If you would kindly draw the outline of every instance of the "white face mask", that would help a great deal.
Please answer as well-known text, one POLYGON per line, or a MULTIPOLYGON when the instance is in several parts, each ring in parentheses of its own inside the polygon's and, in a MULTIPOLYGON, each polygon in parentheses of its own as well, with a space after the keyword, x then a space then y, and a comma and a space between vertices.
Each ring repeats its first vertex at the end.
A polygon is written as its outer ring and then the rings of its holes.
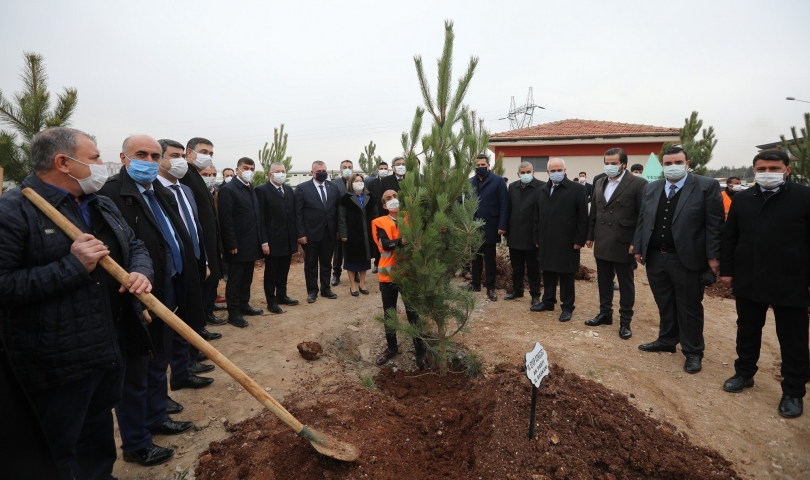
POLYGON ((82 190, 85 194, 92 194, 97 192, 105 184, 108 177, 107 168, 104 164, 88 164, 77 160, 71 157, 66 155, 70 159, 87 166, 90 168, 90 174, 87 178, 79 179, 69 174, 68 175, 79 183, 82 190))
POLYGON ((354 191, 358 193, 362 192, 365 186, 364 182, 353 182, 352 186, 354 191))
POLYGON ((378 170, 378 177, 382 178, 388 176, 388 170, 386 169, 380 169, 382 170, 378 170))
POLYGON ((621 166, 617 165, 606 164, 605 166, 604 164, 604 172, 609 178, 613 178, 617 177, 620 173, 620 167, 621 166))
POLYGON ((280 173, 274 173, 272 174, 274 183, 278 185, 280 185, 284 183, 286 179, 286 175, 285 171, 280 173))
POLYGON ((177 179, 183 178, 187 172, 188 168, 188 163, 185 159, 181 158, 170 159, 170 168, 168 169, 163 168, 161 164, 160 168, 161 168, 169 173, 173 177, 177 179))
POLYGON ((582 177, 579 178, 579 183, 581 184, 585 184, 586 182, 586 178, 582 177))
POLYGON ((742 189, 742 185, 732 185, 731 188, 732 191, 737 192, 741 191, 742 189))
POLYGON ((679 180, 686 175, 686 165, 682 165, 672 164, 674 165, 664 166, 663 171, 665 178, 672 180, 679 180))
POLYGON ((229 183, 232 179, 234 177, 230 176, 229 177, 225 177, 224 179, 224 183, 229 183))
POLYGON ((200 154, 196 152, 196 157, 193 163, 197 168, 202 169, 209 167, 213 167, 214 165, 211 156, 206 154, 200 154))
POLYGON ((254 175, 253 171, 248 170, 246 171, 242 171, 241 173, 241 177, 244 182, 249 183, 252 181, 254 175))
POLYGON ((758 185, 767 190, 775 188, 781 185, 784 181, 784 176, 785 172, 778 172, 774 173, 766 172, 755 173, 755 180, 758 185))
POLYGON ((353 172, 352 169, 348 168, 344 169, 343 169, 341 173, 343 178, 348 180, 351 176, 353 172))
POLYGON ((398 199, 395 198, 390 200, 386 203, 386 207, 389 212, 394 213, 398 211, 399 209, 399 203, 398 199))
POLYGON ((203 177, 206 186, 210 188, 216 184, 216 177, 203 177))
POLYGON ((633 173, 634 176, 641 177, 642 175, 642 173, 633 173))
POLYGON ((406 167, 403 165, 399 165, 394 167, 395 173, 400 176, 404 176, 406 172, 406 167))
POLYGON ((534 176, 532 173, 526 173, 524 174, 520 174, 519 176, 522 183, 526 184, 530 183, 534 176))

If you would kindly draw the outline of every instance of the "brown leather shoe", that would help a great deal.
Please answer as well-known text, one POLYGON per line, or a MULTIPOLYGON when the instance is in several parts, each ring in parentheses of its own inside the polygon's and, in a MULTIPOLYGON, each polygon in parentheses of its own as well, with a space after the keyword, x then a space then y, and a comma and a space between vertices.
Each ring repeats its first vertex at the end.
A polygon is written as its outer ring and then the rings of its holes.
POLYGON ((397 352, 391 352, 387 347, 377 358, 375 362, 377 366, 381 366, 387 363, 393 356, 397 354, 397 352))

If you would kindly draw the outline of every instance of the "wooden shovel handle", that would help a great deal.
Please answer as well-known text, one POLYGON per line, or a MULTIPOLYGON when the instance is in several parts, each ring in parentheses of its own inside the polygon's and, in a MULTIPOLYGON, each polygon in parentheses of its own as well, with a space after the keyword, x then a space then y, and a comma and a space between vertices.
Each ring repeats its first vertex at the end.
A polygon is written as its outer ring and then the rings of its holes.
MULTIPOLYGON (((207 356, 217 365, 241 385, 255 398, 297 434, 301 433, 304 425, 300 422, 244 372, 194 331, 184 322, 150 293, 134 294, 143 304, 158 316, 174 330, 207 356)), ((25 188, 21 191, 27 198, 73 240, 83 233, 48 202, 30 188, 25 188)), ((103 256, 98 263, 120 283, 126 287, 129 274, 109 256, 103 256)))

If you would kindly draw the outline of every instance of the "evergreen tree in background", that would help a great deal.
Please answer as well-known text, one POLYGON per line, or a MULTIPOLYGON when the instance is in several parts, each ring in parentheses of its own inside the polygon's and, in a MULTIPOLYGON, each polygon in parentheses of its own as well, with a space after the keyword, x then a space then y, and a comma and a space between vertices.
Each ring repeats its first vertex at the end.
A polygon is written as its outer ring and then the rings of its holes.
POLYGON ((780 135, 782 146, 791 156, 795 157, 799 160, 792 164, 793 168, 790 176, 792 181, 798 183, 810 186, 810 140, 808 140, 808 134, 810 134, 810 113, 805 113, 804 118, 805 126, 800 129, 801 137, 797 135, 796 127, 791 127, 792 141, 787 141, 784 135, 780 135))
POLYGON ((420 323, 413 326, 399 319, 394 310, 385 313, 385 322, 399 331, 425 339, 430 353, 437 361, 441 375, 447 374, 447 350, 452 344, 452 337, 465 328, 475 305, 476 296, 451 282, 454 273, 471 260, 482 243, 481 222, 474 219, 478 199, 473 198, 469 181, 476 156, 485 150, 490 137, 474 114, 462 104, 478 62, 477 57, 472 57, 454 93, 451 86, 453 43, 453 23, 446 20, 444 49, 438 63, 438 78, 437 91, 434 97, 424 71, 421 56, 413 57, 424 102, 424 108, 417 107, 410 132, 402 133, 402 143, 408 173, 402 182, 399 196, 401 207, 398 220, 400 232, 408 244, 397 250, 397 264, 392 271, 394 282, 399 285, 404 301, 420 315, 420 323), (422 121, 426 111, 432 121, 429 132, 421 136, 422 121), (423 155, 423 178, 419 174, 418 155, 423 155), (417 155, 417 141, 422 148, 417 155), (462 204, 462 193, 466 199, 462 204))
POLYGON ((62 93, 56 96, 56 105, 51 110, 51 97, 48 88, 48 80, 42 55, 25 51, 23 55, 25 63, 20 76, 24 87, 22 91, 14 93, 12 99, 7 98, 0 89, 0 123, 6 124, 17 131, 0 131, 0 167, 4 168, 5 179, 19 183, 33 170, 30 151, 30 143, 34 135, 47 127, 69 126, 78 101, 77 89, 65 87, 62 93))
POLYGON ((259 161, 265 173, 269 172, 271 164, 278 162, 283 164, 288 174, 292 168, 292 161, 290 156, 286 156, 288 134, 284 132, 284 124, 281 124, 280 128, 274 128, 273 142, 269 149, 267 141, 264 146, 259 152, 259 161))
MULTIPOLYGON (((703 125, 703 120, 698 119, 698 111, 693 111, 690 117, 685 120, 685 125, 680 130, 679 134, 680 140, 680 144, 687 153, 690 161, 690 169, 695 173, 699 175, 705 175, 707 171, 706 166, 712 158, 713 150, 717 143, 715 136, 714 130, 712 125, 702 131, 702 138, 699 140, 696 139, 703 125)), ((674 144, 670 142, 665 142, 658 157, 661 162, 663 159, 663 152, 668 148, 674 144)))
POLYGON ((369 145, 364 148, 364 153, 361 153, 359 160, 359 164, 362 171, 364 172, 366 176, 370 176, 376 172, 378 166, 382 159, 380 155, 375 156, 376 146, 373 141, 370 141, 369 145))
POLYGON ((505 168, 503 164, 503 160, 504 156, 503 152, 500 152, 497 157, 493 166, 492 171, 497 175, 503 177, 505 172, 505 168))

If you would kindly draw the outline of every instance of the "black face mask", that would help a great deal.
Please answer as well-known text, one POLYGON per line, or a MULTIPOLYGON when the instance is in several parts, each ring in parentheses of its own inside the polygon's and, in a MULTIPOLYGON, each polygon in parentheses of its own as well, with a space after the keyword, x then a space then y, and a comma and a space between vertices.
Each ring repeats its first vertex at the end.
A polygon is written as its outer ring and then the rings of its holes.
POLYGON ((315 175, 316 180, 319 182, 323 182, 327 180, 328 178, 328 173, 326 172, 317 172, 315 175))
POLYGON ((476 167, 475 171, 476 171, 477 176, 481 177, 485 177, 488 173, 489 170, 488 167, 483 166, 481 167, 476 167))

